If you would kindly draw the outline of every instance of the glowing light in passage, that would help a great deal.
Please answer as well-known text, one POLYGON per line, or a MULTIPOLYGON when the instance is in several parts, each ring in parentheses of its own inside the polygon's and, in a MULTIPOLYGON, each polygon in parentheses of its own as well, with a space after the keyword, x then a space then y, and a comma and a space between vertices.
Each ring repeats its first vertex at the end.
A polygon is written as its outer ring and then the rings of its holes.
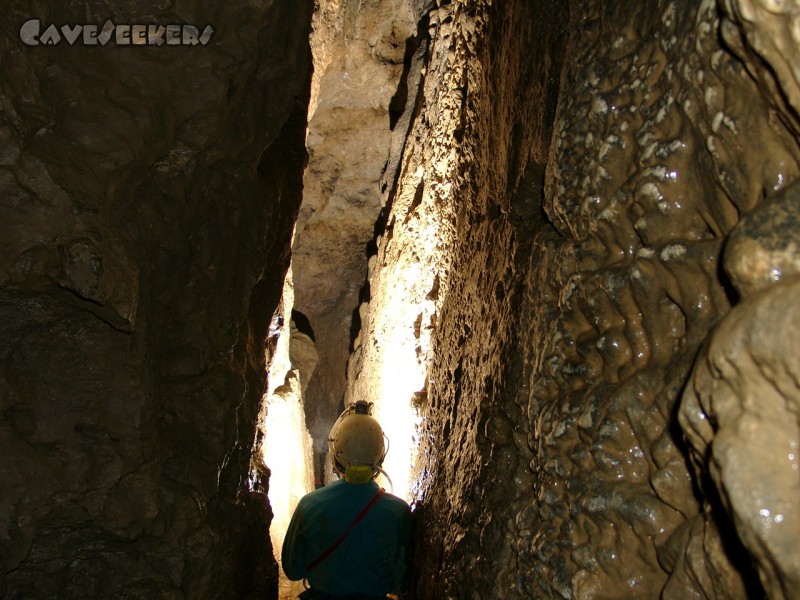
MULTIPOLYGON (((262 450, 265 461, 270 470, 269 499, 274 516, 270 528, 270 536, 276 561, 280 564, 280 553, 290 519, 300 499, 313 488, 312 455, 312 439, 306 430, 303 409, 300 399, 300 386, 298 377, 290 377, 287 385, 269 398, 265 423, 265 434, 262 450)), ((281 568, 279 576, 279 596, 281 600, 295 598, 302 589, 297 582, 288 581, 281 568)))
MULTIPOLYGON (((268 377, 268 388, 265 398, 266 414, 263 425, 264 435, 261 450, 266 465, 270 470, 268 498, 274 515, 269 529, 275 558, 280 563, 280 552, 291 517, 301 497, 314 489, 312 449, 312 439, 306 428, 299 371, 292 368, 290 357, 290 346, 291 332, 289 316, 293 305, 293 293, 292 274, 290 269, 285 281, 282 301, 284 318, 281 326, 271 333, 278 336, 278 342, 270 362, 268 377)), ((302 585, 296 582, 290 582, 280 569, 279 580, 279 599, 284 600, 296 597, 302 590, 302 585)))
POLYGON ((313 488, 313 475, 311 471, 312 439, 305 431, 303 409, 297 398, 291 393, 284 397, 275 394, 269 400, 263 451, 266 463, 271 471, 269 497, 274 516, 270 530, 274 549, 277 558, 292 514, 300 498, 313 488))
POLYGON ((430 343, 431 319, 435 309, 434 302, 425 298, 433 285, 433 274, 430 269, 423 269, 419 263, 396 268, 390 275, 393 287, 379 315, 374 315, 381 349, 377 371, 378 377, 375 405, 375 416, 381 424, 390 442, 390 449, 383 467, 392 479, 395 494, 411 501, 411 473, 417 458, 417 444, 414 437, 421 419, 412 404, 415 393, 424 390, 426 376, 428 347, 430 343))

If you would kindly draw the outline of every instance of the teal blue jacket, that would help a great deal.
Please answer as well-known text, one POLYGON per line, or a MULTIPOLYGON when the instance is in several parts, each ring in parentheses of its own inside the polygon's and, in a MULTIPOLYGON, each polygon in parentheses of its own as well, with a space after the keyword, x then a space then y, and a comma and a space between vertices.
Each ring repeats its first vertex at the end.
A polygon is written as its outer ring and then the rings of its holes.
POLYGON ((307 566, 328 549, 350 525, 379 489, 374 481, 362 484, 351 484, 342 479, 309 493, 300 500, 291 520, 282 548, 281 559, 284 572, 290 580, 307 579, 312 588, 333 595, 361 594, 379 596, 404 590, 406 571, 406 552, 411 538, 411 514, 408 504, 400 498, 388 493, 382 495, 336 549, 321 563, 309 572, 307 566))

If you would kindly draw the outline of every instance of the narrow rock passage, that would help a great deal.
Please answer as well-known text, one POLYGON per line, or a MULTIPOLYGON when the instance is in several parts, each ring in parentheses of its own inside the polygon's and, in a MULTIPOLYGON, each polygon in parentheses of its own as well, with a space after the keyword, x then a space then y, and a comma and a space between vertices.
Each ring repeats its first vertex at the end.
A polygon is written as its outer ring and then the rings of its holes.
POLYGON ((386 467, 396 492, 414 503, 413 596, 417 599, 795 598, 800 581, 800 375, 797 371, 798 195, 800 156, 797 2, 766 0, 338 0, 231 3, 93 1, 53 4, 8 0, 0 17, 0 539, 0 598, 233 599, 292 597, 276 558, 282 530, 299 497, 326 479, 325 438, 343 404, 367 398, 392 441, 386 467), (150 26, 171 32, 173 43, 147 43, 150 26))
MULTIPOLYGON (((763 376, 748 370, 768 338, 742 346, 741 365, 728 375, 693 364, 715 324, 742 319, 740 283, 754 268, 781 287, 793 274, 793 250, 767 252, 738 242, 737 271, 720 266, 723 249, 741 217, 770 202, 796 177, 798 152, 791 84, 782 62, 793 43, 782 34, 790 12, 749 2, 651 2, 640 6, 586 1, 570 3, 458 3, 427 6, 405 79, 407 135, 386 162, 384 207, 368 261, 368 277, 348 367, 345 400, 374 399, 378 416, 406 430, 391 471, 404 473, 402 487, 415 502, 418 539, 416 594, 418 598, 684 597, 790 597, 797 557, 779 540, 799 530, 785 519, 797 490, 797 425, 791 408, 774 408, 773 419, 741 407, 757 402, 748 388, 763 376), (747 461, 735 457, 749 447, 744 423, 754 435, 781 441, 781 451, 766 444, 747 461), (733 500, 754 487, 763 490, 756 498, 733 500), (714 421, 722 405, 726 414, 729 426, 714 421), (735 469, 709 463, 710 452, 735 469), (755 466, 776 461, 769 475, 755 466), (717 384, 730 392, 718 401, 717 384)), ((789 248, 793 234, 791 218, 759 217, 766 236, 789 248)), ((776 374, 767 376, 776 388, 762 392, 783 406, 794 406, 795 388, 776 374)), ((752 321, 765 328, 777 316, 765 309, 752 321)), ((775 357, 760 359, 788 374, 775 357)))

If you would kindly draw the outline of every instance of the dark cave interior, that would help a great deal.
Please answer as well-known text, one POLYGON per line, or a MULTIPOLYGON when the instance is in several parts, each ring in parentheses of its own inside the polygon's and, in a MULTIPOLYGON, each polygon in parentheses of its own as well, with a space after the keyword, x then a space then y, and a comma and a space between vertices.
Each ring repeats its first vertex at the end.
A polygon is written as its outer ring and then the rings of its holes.
POLYGON ((369 398, 392 441, 386 465, 395 492, 413 503, 415 533, 413 598, 794 599, 800 586, 800 392, 798 287, 800 283, 800 79, 797 75, 799 5, 773 0, 570 0, 281 0, 240 3, 98 0, 67 4, 7 0, 0 21, 0 453, 0 599, 292 599, 298 590, 281 576, 275 550, 297 498, 324 480, 327 433, 345 403, 369 398))

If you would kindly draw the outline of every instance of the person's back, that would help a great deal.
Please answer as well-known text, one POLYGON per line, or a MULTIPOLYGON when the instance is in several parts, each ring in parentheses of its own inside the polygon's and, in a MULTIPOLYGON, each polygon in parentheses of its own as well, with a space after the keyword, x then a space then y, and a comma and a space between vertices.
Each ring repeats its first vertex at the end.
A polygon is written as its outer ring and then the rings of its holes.
POLYGON ((385 455, 383 431, 369 413, 370 405, 360 401, 344 412, 331 431, 330 451, 335 471, 343 478, 308 494, 301 499, 292 518, 282 549, 283 569, 289 579, 296 580, 307 578, 311 588, 299 597, 306 599, 383 599, 388 593, 401 594, 406 586, 406 555, 411 533, 411 514, 408 504, 403 500, 382 490, 374 481, 385 455))
POLYGON ((283 568, 289 579, 296 580, 307 578, 311 588, 333 596, 345 596, 353 594, 381 598, 390 593, 400 593, 404 586, 406 553, 410 535, 410 510, 404 500, 387 493, 382 494, 330 555, 308 573, 307 567, 335 543, 379 491, 378 485, 373 481, 361 484, 338 480, 305 496, 298 505, 286 536, 282 551, 283 568))

